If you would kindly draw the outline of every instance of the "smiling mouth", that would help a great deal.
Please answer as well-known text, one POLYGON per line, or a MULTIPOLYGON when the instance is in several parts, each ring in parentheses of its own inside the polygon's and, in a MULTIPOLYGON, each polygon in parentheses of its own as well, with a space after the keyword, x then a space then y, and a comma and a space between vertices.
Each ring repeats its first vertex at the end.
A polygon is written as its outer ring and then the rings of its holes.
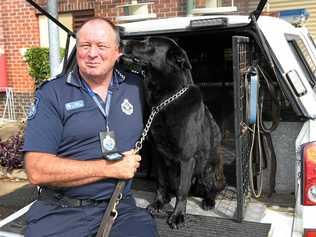
POLYGON ((87 63, 85 64, 89 67, 96 67, 100 64, 98 63, 87 63))

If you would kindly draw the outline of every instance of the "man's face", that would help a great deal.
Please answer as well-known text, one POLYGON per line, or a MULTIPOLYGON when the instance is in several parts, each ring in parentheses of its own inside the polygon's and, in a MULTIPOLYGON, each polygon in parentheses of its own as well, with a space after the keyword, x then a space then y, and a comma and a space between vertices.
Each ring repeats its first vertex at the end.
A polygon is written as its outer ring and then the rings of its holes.
POLYGON ((77 53, 76 57, 80 72, 83 77, 87 79, 104 79, 107 74, 112 73, 113 67, 120 54, 116 40, 115 33, 111 27, 105 22, 101 21, 93 21, 84 25, 81 29, 78 35, 77 44, 77 53))

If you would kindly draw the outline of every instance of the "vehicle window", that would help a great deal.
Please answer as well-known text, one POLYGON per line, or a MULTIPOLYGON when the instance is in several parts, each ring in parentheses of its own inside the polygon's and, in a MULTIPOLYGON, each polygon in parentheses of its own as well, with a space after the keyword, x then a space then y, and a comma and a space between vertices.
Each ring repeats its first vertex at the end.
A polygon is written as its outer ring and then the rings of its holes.
POLYGON ((314 47, 314 50, 316 50, 316 44, 313 38, 309 33, 308 36, 314 47))
POLYGON ((293 53, 297 59, 312 88, 314 88, 314 87, 316 83, 316 66, 303 40, 297 36, 292 36, 287 35, 286 37, 291 48, 293 53))

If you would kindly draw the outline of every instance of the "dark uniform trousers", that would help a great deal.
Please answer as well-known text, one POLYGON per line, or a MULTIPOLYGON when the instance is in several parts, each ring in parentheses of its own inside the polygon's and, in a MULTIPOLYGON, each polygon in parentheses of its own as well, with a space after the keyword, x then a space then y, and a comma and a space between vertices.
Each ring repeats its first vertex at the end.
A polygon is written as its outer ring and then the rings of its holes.
MULTIPOLYGON (((27 220, 27 227, 25 235, 27 237, 43 237, 47 236, 52 237, 90 237, 95 236, 107 205, 107 202, 103 202, 92 205, 86 205, 78 207, 71 207, 64 203, 57 202, 46 200, 37 200, 32 206, 28 213, 27 220)), ((154 237, 159 236, 157 231, 155 222, 153 218, 145 209, 137 207, 132 196, 128 196, 120 202, 118 209, 118 216, 112 227, 110 235, 112 237, 154 237)))

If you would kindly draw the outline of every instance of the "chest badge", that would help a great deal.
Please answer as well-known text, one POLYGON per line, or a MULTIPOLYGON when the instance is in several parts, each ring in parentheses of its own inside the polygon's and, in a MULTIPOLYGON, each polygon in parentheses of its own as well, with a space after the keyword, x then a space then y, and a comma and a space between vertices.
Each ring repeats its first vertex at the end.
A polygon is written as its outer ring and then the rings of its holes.
POLYGON ((102 142, 102 144, 106 151, 112 151, 115 147, 116 144, 114 139, 109 135, 106 135, 102 142))
POLYGON ((131 115, 133 112, 133 105, 127 100, 129 99, 124 99, 124 100, 121 105, 121 108, 122 112, 123 112, 128 115, 131 115))

